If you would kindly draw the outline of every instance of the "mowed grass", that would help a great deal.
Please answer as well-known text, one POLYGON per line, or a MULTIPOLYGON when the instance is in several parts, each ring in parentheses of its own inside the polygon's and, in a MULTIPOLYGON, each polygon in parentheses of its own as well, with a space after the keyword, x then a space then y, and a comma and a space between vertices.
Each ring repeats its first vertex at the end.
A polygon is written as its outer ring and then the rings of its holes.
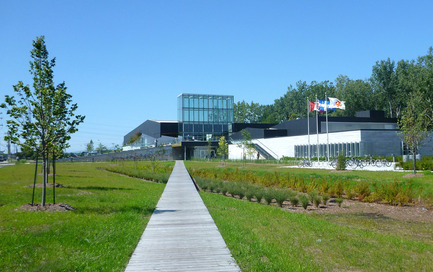
POLYGON ((408 224, 394 220, 390 223, 384 219, 379 222, 373 222, 374 219, 361 215, 312 215, 288 212, 279 208, 222 196, 222 195, 201 192, 201 195, 235 259, 243 271, 433 271, 433 241, 432 237, 433 227, 429 224, 412 222, 408 224), (422 233, 415 234, 415 230, 422 233))
MULTIPOLYGON (((66 188, 56 188, 56 202, 69 204, 77 210, 65 212, 29 212, 20 210, 21 205, 31 202, 32 190, 28 185, 33 185, 34 165, 19 165, 0 168, 0 271, 123 271, 164 189, 165 185, 122 176, 101 169, 108 164, 98 163, 58 163, 56 181, 66 188)), ((41 189, 36 189, 35 203, 41 201, 41 189)), ((52 202, 52 188, 47 188, 47 202, 52 202)), ((40 175, 37 182, 41 183, 40 175)))

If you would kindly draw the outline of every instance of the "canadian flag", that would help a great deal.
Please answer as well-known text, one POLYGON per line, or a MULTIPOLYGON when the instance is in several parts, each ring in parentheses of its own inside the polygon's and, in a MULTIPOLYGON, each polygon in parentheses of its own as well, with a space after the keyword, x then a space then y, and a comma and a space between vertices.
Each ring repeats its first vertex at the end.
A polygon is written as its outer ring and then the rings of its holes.
POLYGON ((314 102, 310 102, 310 111, 312 111, 316 110, 317 112, 318 108, 318 103, 314 102))

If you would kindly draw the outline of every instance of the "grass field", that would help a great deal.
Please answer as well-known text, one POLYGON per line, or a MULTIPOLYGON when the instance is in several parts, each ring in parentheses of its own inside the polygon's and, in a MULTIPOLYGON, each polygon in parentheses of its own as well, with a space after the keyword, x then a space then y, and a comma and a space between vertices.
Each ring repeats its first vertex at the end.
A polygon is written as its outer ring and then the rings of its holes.
MULTIPOLYGON (((19 165, 0 168, 0 271, 123 271, 160 197, 165 185, 122 176, 102 170, 108 164, 92 163, 62 163, 57 165, 57 176, 56 181, 66 187, 56 189, 56 201, 72 205, 77 210, 65 212, 28 212, 20 210, 20 206, 31 201, 32 189, 26 186, 33 184, 34 165, 19 165)), ((42 189, 37 189, 35 200, 40 203, 42 189)), ((52 189, 48 188, 48 202, 52 201, 52 189)))
MULTIPOLYGON (((0 271, 123 271, 153 211, 165 185, 128 177, 123 175, 144 177, 142 171, 154 167, 148 162, 128 162, 115 165, 107 163, 59 163, 56 181, 66 187, 56 189, 56 201, 72 205, 77 210, 66 212, 26 212, 20 210, 20 206, 31 201, 31 197, 34 169, 34 165, 19 165, 0 168, 0 271), (109 173, 105 167, 123 174, 109 173)), ((315 213, 295 213, 270 205, 263 205, 211 193, 201 192, 202 197, 234 257, 243 271, 433 271, 433 225, 429 223, 406 221, 364 213, 325 214, 315 213)), ((254 165, 228 164, 222 168, 251 169, 261 174, 271 171, 285 172, 290 171, 307 176, 330 176, 337 175, 325 170, 315 170, 278 168, 282 165, 254 165)), ((402 179, 402 173, 391 174, 387 177, 381 173, 361 172, 339 173, 350 179, 374 179, 384 183, 391 179, 402 179)), ((220 163, 186 162, 188 168, 221 168, 220 163)), ((426 189, 431 189, 431 176, 427 174, 418 180, 426 189)), ((160 164, 158 174, 169 170, 173 162, 160 164)), ((36 200, 40 201, 41 189, 36 189, 36 200)), ((48 188, 48 201, 51 201, 52 188, 48 188)))
MULTIPOLYGON (((433 271, 433 227, 432 223, 408 221, 403 219, 395 219, 367 212, 361 213, 294 213, 274 206, 270 206, 210 193, 202 192, 202 197, 232 253, 243 271, 433 271)), ((344 179, 351 183, 374 182, 384 183, 393 182, 407 183, 407 179, 402 177, 408 173, 396 172, 379 172, 357 171, 333 173, 329 170, 282 168, 278 165, 229 163, 223 166, 218 162, 186 162, 188 169, 217 169, 217 171, 251 171, 256 175, 264 175, 271 172, 286 173, 307 178, 324 178, 328 180, 344 179)), ((422 187, 424 191, 433 192, 433 176, 429 171, 422 177, 412 179, 415 188, 422 187)))
POLYGON ((377 218, 364 214, 328 215, 315 214, 311 215, 288 212, 279 208, 222 196, 217 194, 200 193, 225 240, 231 252, 243 271, 433 271, 433 227, 427 223, 407 223, 385 218, 377 218))

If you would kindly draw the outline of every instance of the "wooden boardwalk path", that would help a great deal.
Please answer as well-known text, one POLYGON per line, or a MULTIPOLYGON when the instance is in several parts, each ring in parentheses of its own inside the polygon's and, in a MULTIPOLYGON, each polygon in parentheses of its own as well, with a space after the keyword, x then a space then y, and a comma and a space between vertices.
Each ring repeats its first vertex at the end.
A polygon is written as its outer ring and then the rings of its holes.
POLYGON ((164 191, 134 252, 125 271, 201 271, 241 271, 232 256, 214 222, 195 187, 182 161, 177 161, 164 191))

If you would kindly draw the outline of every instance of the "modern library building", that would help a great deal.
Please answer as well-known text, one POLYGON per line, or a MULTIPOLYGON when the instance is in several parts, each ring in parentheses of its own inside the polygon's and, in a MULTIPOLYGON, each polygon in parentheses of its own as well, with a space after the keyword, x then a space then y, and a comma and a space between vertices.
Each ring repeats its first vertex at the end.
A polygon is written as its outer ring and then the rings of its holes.
MULTIPOLYGON (((124 143, 125 149, 140 149, 161 146, 171 146, 173 159, 205 158, 209 156, 214 156, 220 137, 224 136, 229 143, 229 159, 242 159, 245 153, 241 146, 243 128, 250 133, 255 149, 249 156, 262 159, 280 159, 284 157, 296 157, 300 158, 315 157, 334 157, 344 150, 347 156, 355 156, 360 157, 370 155, 388 156, 395 155, 404 155, 408 153, 399 133, 396 119, 386 118, 383 111, 364 111, 356 113, 356 117, 328 117, 327 126, 325 116, 286 121, 279 124, 268 124, 234 123, 234 96, 227 95, 195 94, 183 93, 177 96, 177 121, 148 120, 143 123, 124 136, 124 143), (211 154, 209 154, 209 142, 211 146, 211 154)), ((419 148, 420 155, 433 155, 432 133, 419 148)))

